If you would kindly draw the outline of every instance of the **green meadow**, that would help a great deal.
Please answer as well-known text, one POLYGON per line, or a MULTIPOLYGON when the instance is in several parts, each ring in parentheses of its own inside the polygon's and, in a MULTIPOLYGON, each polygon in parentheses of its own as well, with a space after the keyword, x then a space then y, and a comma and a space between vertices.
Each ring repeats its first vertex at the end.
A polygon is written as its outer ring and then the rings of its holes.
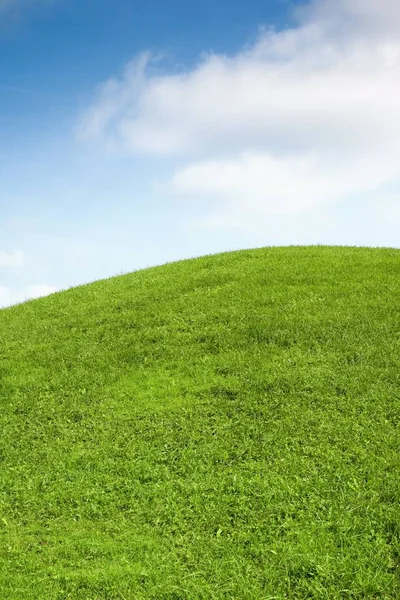
POLYGON ((281 600, 292 599, 345 600, 400 599, 400 250, 319 246, 269 248, 227 253, 169 264, 107 279, 0 311, 0 600, 281 600))

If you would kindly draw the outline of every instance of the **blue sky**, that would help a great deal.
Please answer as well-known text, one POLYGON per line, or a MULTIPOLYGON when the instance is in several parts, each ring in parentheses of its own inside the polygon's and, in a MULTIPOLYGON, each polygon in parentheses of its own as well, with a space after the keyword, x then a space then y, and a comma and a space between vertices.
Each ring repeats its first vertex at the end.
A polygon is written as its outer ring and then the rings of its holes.
POLYGON ((400 6, 396 0, 321 0, 290 2, 285 0, 205 1, 136 2, 121 0, 0 0, 0 307, 93 280, 172 260, 232 249, 286 244, 337 244, 400 247, 400 110, 397 106, 400 88, 400 6))

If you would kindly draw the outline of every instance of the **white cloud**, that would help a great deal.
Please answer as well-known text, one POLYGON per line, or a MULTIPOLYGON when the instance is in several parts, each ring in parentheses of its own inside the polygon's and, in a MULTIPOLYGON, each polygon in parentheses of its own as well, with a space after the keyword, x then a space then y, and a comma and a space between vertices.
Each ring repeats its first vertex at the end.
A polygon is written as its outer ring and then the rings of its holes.
POLYGON ((19 250, 11 252, 0 251, 0 268, 14 268, 21 267, 23 263, 24 259, 23 252, 19 250))
POLYGON ((23 302, 27 300, 47 296, 57 291, 57 288, 47 285, 39 284, 35 284, 29 286, 23 290, 19 291, 13 291, 4 286, 0 286, 0 308, 2 308, 23 302))
POLYGON ((376 192, 378 198, 381 188, 400 181, 400 5, 397 0, 317 0, 297 10, 297 26, 283 31, 264 30, 256 43, 233 56, 208 55, 191 71, 160 75, 148 74, 149 56, 145 54, 129 64, 121 78, 108 81, 101 89, 98 98, 86 113, 80 125, 80 134, 85 138, 102 142, 106 147, 129 153, 176 157, 177 165, 166 188, 191 197, 209 197, 257 213, 304 211, 322 203, 343 200, 350 196, 376 192))
POLYGON ((209 196, 223 199, 231 213, 241 212, 241 206, 255 214, 283 214, 301 212, 315 207, 323 203, 332 202, 376 190, 385 184, 394 166, 383 162, 371 164, 370 161, 364 160, 362 169, 353 170, 344 164, 332 164, 316 157, 301 157, 278 159, 265 154, 254 154, 248 153, 233 159, 223 160, 200 161, 178 170, 173 176, 167 188, 175 194, 202 197, 209 196), (365 174, 372 170, 371 175, 367 178, 365 174))

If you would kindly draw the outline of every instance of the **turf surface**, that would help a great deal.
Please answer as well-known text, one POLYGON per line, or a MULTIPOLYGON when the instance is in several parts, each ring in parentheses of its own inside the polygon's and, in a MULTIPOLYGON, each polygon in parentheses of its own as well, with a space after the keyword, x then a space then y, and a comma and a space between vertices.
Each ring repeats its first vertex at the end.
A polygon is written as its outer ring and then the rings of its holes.
POLYGON ((234 252, 171 264, 101 281, 0 311, 0 598, 6 600, 156 600, 400 599, 400 370, 400 250, 333 247, 287 247, 234 252))

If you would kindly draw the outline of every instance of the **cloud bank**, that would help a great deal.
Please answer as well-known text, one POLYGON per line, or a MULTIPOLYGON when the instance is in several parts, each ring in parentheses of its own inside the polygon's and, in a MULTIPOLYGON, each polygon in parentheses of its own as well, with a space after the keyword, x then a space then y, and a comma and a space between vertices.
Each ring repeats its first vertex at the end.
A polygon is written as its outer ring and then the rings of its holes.
POLYGON ((209 54, 192 70, 163 74, 151 72, 151 57, 146 53, 128 64, 121 77, 108 80, 100 89, 97 97, 83 117, 79 127, 79 136, 105 146, 108 150, 143 156, 174 158, 175 167, 163 190, 190 199, 208 198, 238 214, 251 211, 256 215, 305 212, 317 206, 365 195, 378 197, 400 183, 400 5, 399 0, 316 0, 296 10, 296 26, 282 31, 263 29, 255 43, 232 56, 209 54))
POLYGON ((30 299, 33 299, 46 296, 57 291, 56 287, 40 284, 29 285, 25 290, 15 292, 4 286, 0 286, 0 309, 11 305, 20 303, 30 299))

